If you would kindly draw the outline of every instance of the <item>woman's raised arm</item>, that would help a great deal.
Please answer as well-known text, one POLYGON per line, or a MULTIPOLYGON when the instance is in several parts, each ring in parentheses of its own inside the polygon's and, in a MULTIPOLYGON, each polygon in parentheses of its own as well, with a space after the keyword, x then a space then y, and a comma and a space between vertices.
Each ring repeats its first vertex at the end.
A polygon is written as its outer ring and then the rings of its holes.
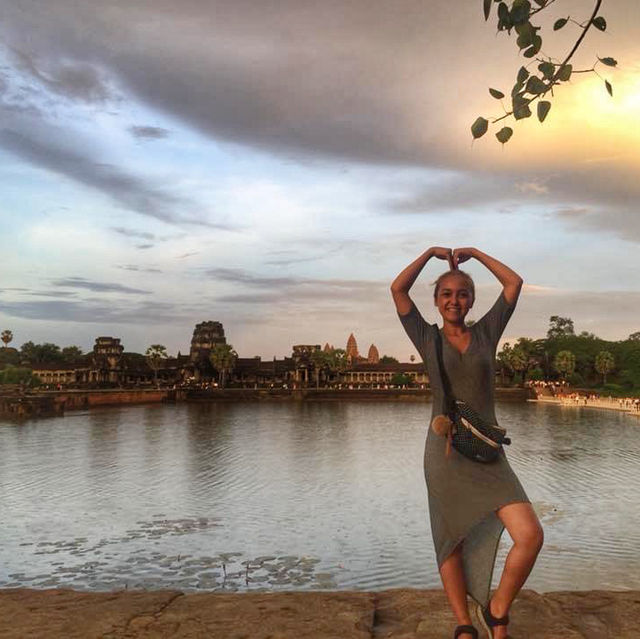
POLYGON ((429 259, 434 256, 440 259, 448 260, 450 268, 454 270, 453 254, 451 248, 435 247, 431 247, 409 265, 395 278, 390 287, 393 299, 398 313, 405 316, 410 311, 412 302, 408 292, 423 268, 429 259))
POLYGON ((508 267, 494 258, 486 254, 475 248, 456 248, 453 252, 453 259, 454 267, 457 268, 459 264, 473 257, 480 262, 493 273, 503 286, 503 291, 505 299, 509 305, 515 304, 518 298, 524 280, 516 273, 508 267))

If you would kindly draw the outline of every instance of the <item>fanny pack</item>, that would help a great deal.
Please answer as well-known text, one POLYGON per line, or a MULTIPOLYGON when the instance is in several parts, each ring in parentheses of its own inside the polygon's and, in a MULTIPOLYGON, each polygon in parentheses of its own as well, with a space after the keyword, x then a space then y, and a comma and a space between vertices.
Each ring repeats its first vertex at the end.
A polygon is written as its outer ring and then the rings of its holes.
POLYGON ((465 402, 454 398, 443 363, 442 339, 436 325, 434 333, 438 366, 440 374, 444 396, 445 413, 453 423, 447 435, 447 441, 446 456, 449 456, 451 445, 464 456, 474 461, 484 463, 490 463, 497 460, 504 444, 508 445, 512 442, 506 435, 506 430, 495 424, 490 424, 477 414, 475 410, 465 402))

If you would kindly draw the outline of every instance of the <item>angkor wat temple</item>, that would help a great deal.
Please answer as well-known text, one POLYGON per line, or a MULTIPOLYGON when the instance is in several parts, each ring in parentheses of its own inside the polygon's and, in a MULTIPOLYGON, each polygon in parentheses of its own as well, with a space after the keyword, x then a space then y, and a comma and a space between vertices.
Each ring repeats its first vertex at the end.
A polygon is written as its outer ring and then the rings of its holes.
MULTIPOLYGON (((211 352, 219 345, 227 345, 223 325, 216 321, 206 321, 195 325, 188 355, 181 354, 161 360, 159 368, 154 370, 144 355, 126 351, 118 338, 103 336, 96 338, 92 352, 82 356, 75 364, 47 363, 32 365, 33 372, 43 383, 64 386, 90 387, 95 386, 136 386, 154 383, 155 379, 163 385, 217 383, 220 376, 210 358, 211 352)), ((227 386, 254 387, 281 387, 296 388, 320 385, 347 385, 368 386, 389 384, 395 375, 403 374, 420 384, 426 384, 428 379, 422 363, 403 363, 393 362, 381 364, 377 347, 372 343, 365 358, 359 354, 355 336, 351 332, 346 345, 346 358, 342 365, 333 367, 317 355, 322 352, 328 357, 336 350, 326 342, 325 346, 301 344, 293 345, 291 357, 263 361, 261 357, 234 357, 227 373, 227 386)))

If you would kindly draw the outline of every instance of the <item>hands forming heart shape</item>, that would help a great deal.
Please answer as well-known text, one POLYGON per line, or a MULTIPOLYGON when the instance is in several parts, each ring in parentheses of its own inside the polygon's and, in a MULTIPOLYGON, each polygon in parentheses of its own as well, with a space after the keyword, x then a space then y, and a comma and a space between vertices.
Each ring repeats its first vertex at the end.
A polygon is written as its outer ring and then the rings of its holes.
POLYGON ((450 270, 456 270, 459 264, 468 260, 472 257, 474 249, 470 247, 453 249, 442 247, 434 247, 433 249, 435 257, 449 261, 450 270))

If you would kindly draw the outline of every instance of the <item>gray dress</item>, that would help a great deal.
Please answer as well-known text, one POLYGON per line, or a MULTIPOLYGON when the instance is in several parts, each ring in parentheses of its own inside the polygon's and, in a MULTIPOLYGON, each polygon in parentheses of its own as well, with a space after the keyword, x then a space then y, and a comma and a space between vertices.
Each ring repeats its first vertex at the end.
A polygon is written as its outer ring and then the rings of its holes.
MULTIPOLYGON (((498 545, 504 527, 495 510, 509 503, 530 501, 503 452, 495 463, 485 464, 473 461, 460 454, 452 446, 449 458, 445 458, 446 439, 429 428, 424 453, 424 469, 427 486, 431 529, 439 567, 462 540, 463 542, 463 563, 467 592, 478 603, 487 606, 498 545)), ((496 423, 494 408, 494 367, 496 347, 515 306, 508 304, 502 292, 491 309, 477 322, 470 327, 471 341, 466 351, 462 354, 448 342, 441 329, 444 365, 454 397, 465 401, 477 411, 485 420, 496 423)), ((413 303, 408 314, 399 316, 400 320, 427 367, 433 399, 432 417, 443 412, 443 392, 436 357, 434 333, 439 327, 427 323, 413 303)))

